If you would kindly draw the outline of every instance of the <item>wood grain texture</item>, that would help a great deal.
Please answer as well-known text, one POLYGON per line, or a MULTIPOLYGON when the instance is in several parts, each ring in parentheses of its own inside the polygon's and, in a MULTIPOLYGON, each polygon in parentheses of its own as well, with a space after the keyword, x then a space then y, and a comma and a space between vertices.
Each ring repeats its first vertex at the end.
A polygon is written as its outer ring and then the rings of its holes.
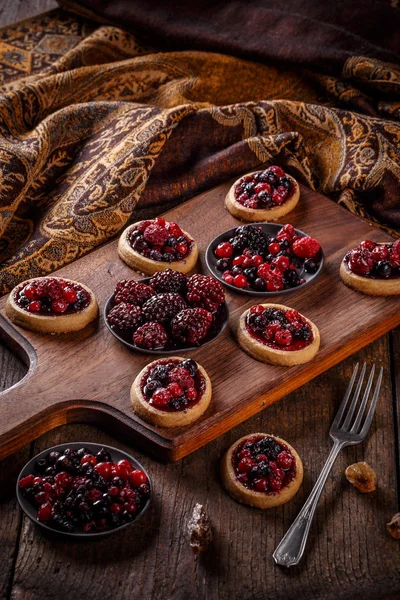
MULTIPOLYGON (((321 347, 314 361, 288 369, 260 363, 240 350, 234 336, 238 319, 243 311, 257 300, 239 294, 226 292, 231 313, 229 328, 211 345, 190 354, 206 368, 213 384, 213 400, 208 410, 199 421, 187 427, 168 430, 152 427, 133 414, 129 400, 129 390, 135 376, 149 361, 149 356, 130 352, 107 331, 102 317, 82 331, 60 336, 47 336, 19 329, 19 333, 4 320, 0 319, 0 334, 22 351, 30 364, 28 376, 18 386, 0 396, 0 456, 4 456, 53 427, 68 422, 97 422, 129 438, 137 437, 147 450, 163 460, 176 460, 192 452, 311 379, 400 323, 398 297, 371 298, 347 288, 339 278, 339 266, 345 251, 366 237, 389 239, 380 232, 326 198, 302 186, 300 203, 290 216, 290 222, 319 240, 325 252, 326 260, 323 272, 314 283, 289 295, 276 296, 273 301, 285 303, 303 313, 317 325, 321 334, 321 347), (81 367, 85 363, 84 375, 81 367)), ((213 189, 167 213, 166 218, 176 221, 197 240, 200 251, 201 270, 205 273, 204 254, 208 244, 216 235, 238 223, 224 208, 223 200, 230 183, 213 189)), ((97 296, 101 311, 119 279, 139 276, 118 258, 115 240, 56 273, 61 276, 80 281, 90 287, 97 296)), ((0 303, 0 311, 4 315, 4 298, 0 303)))

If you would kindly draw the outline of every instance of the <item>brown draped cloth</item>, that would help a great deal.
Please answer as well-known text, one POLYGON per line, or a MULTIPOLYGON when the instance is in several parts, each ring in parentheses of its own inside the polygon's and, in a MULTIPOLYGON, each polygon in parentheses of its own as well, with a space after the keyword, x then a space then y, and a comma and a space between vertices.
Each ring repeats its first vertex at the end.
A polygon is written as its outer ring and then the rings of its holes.
POLYGON ((283 4, 259 0, 168 2, 157 0, 83 0, 79 3, 63 0, 61 9, 0 29, 0 295, 25 278, 47 274, 81 256, 118 234, 141 207, 152 207, 159 212, 225 180, 272 161, 285 166, 295 177, 356 213, 400 236, 400 9, 380 0, 359 0, 331 2, 288 0, 283 4))

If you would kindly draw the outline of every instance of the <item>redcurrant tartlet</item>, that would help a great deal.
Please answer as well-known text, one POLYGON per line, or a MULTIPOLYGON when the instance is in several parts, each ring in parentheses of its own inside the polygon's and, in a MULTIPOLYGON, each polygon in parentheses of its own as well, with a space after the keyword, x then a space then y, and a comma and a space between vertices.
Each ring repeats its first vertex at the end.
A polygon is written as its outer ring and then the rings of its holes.
POLYGON ((340 274, 341 278, 346 285, 365 294, 369 295, 384 296, 400 294, 400 239, 393 243, 379 243, 368 240, 364 240, 357 247, 346 253, 340 267, 340 274))
POLYGON ((276 220, 285 215, 295 208, 300 198, 300 190, 297 181, 278 166, 271 166, 264 170, 253 172, 242 177, 233 184, 228 193, 225 200, 226 207, 233 216, 242 220, 254 222, 261 221, 271 221, 276 220))
POLYGON ((282 439, 270 434, 256 433, 240 438, 230 447, 222 459, 221 468, 222 481, 229 494, 239 502, 261 509, 267 509, 286 503, 296 494, 303 480, 303 467, 301 459, 292 446, 282 439))
POLYGON ((145 367, 137 376, 132 386, 130 395, 133 410, 146 421, 156 426, 163 427, 174 427, 187 425, 198 419, 207 409, 211 401, 212 391, 211 382, 205 370, 195 360, 178 357, 172 357, 154 361, 145 367))
POLYGON ((187 273, 193 269, 198 259, 198 248, 196 243, 189 234, 184 231, 175 222, 168 222, 159 217, 153 220, 140 221, 127 227, 120 237, 118 245, 118 252, 121 259, 130 267, 141 273, 152 275, 158 271, 162 271, 170 268, 183 273, 187 273))
POLYGON ((242 314, 239 320, 237 328, 237 336, 238 342, 242 349, 250 355, 260 361, 276 365, 287 366, 292 366, 308 362, 314 358, 318 351, 320 343, 320 336, 318 328, 309 320, 297 311, 281 304, 260 304, 251 307, 242 314))
POLYGON ((27 280, 16 286, 9 295, 6 305, 6 313, 10 320, 23 328, 43 333, 65 333, 80 330, 97 317, 98 313, 98 304, 92 291, 82 283, 59 277, 41 277, 27 280))

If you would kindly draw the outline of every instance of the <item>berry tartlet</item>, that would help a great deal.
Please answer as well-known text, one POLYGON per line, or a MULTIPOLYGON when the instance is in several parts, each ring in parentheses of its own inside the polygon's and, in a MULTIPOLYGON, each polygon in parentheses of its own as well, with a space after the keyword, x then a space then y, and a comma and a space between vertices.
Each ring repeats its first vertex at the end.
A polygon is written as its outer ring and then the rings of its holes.
POLYGON ((275 365, 292 366, 308 362, 314 358, 318 351, 320 343, 320 336, 319 331, 313 323, 297 311, 281 304, 260 304, 251 307, 242 314, 239 320, 237 328, 237 340, 242 349, 257 360, 275 365))
POLYGON ((307 236, 289 224, 283 226, 268 223, 244 225, 220 235, 210 244, 206 254, 206 258, 209 269, 225 284, 245 293, 279 293, 303 285, 312 279, 319 271, 323 263, 323 254, 319 242, 315 239, 307 236))
POLYGON ((210 403, 212 392, 211 382, 205 370, 195 360, 175 357, 155 361, 146 366, 137 376, 132 386, 130 395, 133 410, 146 421, 156 426, 163 427, 174 427, 187 425, 198 419, 207 409, 210 403))
POLYGON ((188 277, 182 273, 169 269, 157 273, 145 281, 125 280, 118 282, 114 295, 106 305, 106 321, 113 334, 119 339, 134 349, 156 352, 161 351, 171 352, 199 346, 211 340, 221 332, 228 319, 224 290, 220 282, 212 276, 197 274, 188 277))
POLYGON ((230 447, 222 459, 221 468, 222 481, 229 494, 239 502, 261 509, 268 509, 288 502, 297 492, 303 480, 303 467, 301 459, 293 447, 281 438, 266 433, 256 433, 241 438, 230 447))
POLYGON ((242 177, 233 184, 228 193, 225 200, 226 207, 233 216, 239 219, 252 222, 277 220, 294 209, 300 199, 300 190, 297 181, 278 166, 271 166, 264 170, 253 172, 242 177))
POLYGON ((23 470, 17 484, 17 497, 22 507, 30 518, 35 518, 40 524, 66 534, 84 534, 97 537, 134 521, 147 508, 151 492, 151 484, 145 472, 135 460, 117 449, 106 448, 93 444, 87 446, 75 443, 70 446, 64 445, 55 447, 43 452, 29 462, 23 470), (114 453, 114 460, 110 450, 114 453))
POLYGON ((141 221, 129 226, 120 237, 118 245, 118 253, 121 259, 130 267, 141 273, 152 275, 157 272, 170 268, 183 273, 188 273, 195 267, 198 257, 198 248, 196 243, 189 234, 184 231, 175 222, 166 222, 163 218, 159 217, 153 220, 141 221))
POLYGON ((346 253, 340 267, 340 276, 344 283, 348 286, 367 295, 384 296, 400 294, 400 239, 393 243, 379 243, 368 240, 364 240, 357 247, 346 253))
POLYGON ((65 333, 80 330, 97 317, 98 313, 98 304, 93 292, 84 284, 68 279, 56 277, 41 277, 27 280, 16 286, 11 292, 8 297, 5 310, 7 315, 12 322, 24 328, 42 333, 65 333))

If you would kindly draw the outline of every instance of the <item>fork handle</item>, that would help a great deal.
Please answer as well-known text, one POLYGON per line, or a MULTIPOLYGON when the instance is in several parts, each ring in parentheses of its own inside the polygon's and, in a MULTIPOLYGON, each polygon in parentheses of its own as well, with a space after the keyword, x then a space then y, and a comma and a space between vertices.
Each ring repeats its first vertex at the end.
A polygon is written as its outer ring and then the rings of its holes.
POLYGON ((303 507, 287 532, 277 547, 273 555, 275 562, 280 565, 288 567, 298 564, 303 554, 311 525, 318 502, 327 478, 338 455, 347 443, 335 441, 327 460, 308 498, 303 507))

